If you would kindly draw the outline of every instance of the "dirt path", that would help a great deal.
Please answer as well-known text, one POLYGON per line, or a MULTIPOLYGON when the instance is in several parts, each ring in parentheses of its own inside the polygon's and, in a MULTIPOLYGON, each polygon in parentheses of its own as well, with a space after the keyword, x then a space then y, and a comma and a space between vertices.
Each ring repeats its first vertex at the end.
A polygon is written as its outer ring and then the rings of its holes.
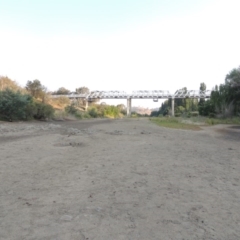
POLYGON ((215 127, 205 128, 201 131, 189 131, 165 129, 153 124, 146 119, 126 119, 124 120, 93 120, 85 121, 42 123, 0 123, 0 239, 33 240, 47 239, 60 240, 126 240, 150 240, 154 239, 193 240, 197 239, 240 240, 240 144, 239 129, 229 128, 222 130, 215 127))

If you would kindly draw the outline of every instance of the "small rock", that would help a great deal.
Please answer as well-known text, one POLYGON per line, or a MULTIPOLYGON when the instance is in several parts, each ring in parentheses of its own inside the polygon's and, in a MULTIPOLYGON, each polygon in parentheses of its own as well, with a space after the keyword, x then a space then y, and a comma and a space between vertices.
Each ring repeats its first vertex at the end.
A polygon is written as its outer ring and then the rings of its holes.
POLYGON ((67 221, 71 221, 73 217, 70 215, 63 215, 60 219, 60 220, 67 221))

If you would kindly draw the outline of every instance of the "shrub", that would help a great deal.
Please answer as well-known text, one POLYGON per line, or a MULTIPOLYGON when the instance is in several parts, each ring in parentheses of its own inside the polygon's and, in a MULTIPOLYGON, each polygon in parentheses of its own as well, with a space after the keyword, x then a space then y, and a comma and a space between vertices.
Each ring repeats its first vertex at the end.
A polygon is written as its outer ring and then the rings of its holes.
POLYGON ((54 109, 51 105, 47 104, 41 103, 36 102, 35 105, 35 111, 34 118, 40 120, 44 120, 48 118, 52 118, 54 114, 54 109))
POLYGON ((90 117, 97 118, 98 117, 98 113, 96 108, 92 108, 88 110, 88 115, 89 113, 90 117))
POLYGON ((83 116, 83 118, 87 118, 88 119, 92 117, 88 114, 90 113, 84 113, 83 116))
POLYGON ((209 113, 209 118, 215 118, 216 117, 215 113, 209 113))
POLYGON ((9 89, 3 90, 5 91, 0 92, 0 118, 11 121, 14 120, 27 120, 29 116, 31 116, 31 109, 30 105, 34 102, 31 96, 25 94, 21 94, 19 91, 15 92, 9 89))
POLYGON ((75 114, 75 117, 79 118, 77 119, 82 119, 83 118, 83 114, 79 111, 78 110, 75 114))
POLYGON ((65 107, 65 110, 67 113, 75 115, 77 112, 78 111, 76 107, 72 104, 70 105, 65 107))
POLYGON ((157 117, 159 115, 159 111, 152 111, 150 115, 152 117, 157 117))
POLYGON ((197 112, 192 112, 190 113, 192 117, 196 117, 199 116, 199 112, 195 111, 197 112))
POLYGON ((180 117, 181 115, 181 113, 175 113, 175 117, 180 117))
POLYGON ((214 119, 208 119, 207 118, 206 123, 210 125, 214 125, 215 123, 214 119))
POLYGON ((120 116, 120 112, 119 108, 116 108, 118 107, 112 105, 110 106, 106 105, 108 106, 105 106, 104 112, 104 116, 112 117, 116 118, 114 117, 118 117, 120 116))

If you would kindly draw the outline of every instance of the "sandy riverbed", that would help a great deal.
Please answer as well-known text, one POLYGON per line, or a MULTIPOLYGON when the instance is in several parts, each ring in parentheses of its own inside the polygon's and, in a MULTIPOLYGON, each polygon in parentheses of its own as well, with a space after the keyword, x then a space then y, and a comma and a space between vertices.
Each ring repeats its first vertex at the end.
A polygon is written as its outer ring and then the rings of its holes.
POLYGON ((56 122, 0 123, 0 239, 33 240, 126 240, 169 240, 193 240, 197 239, 240 240, 240 129, 228 126, 205 127, 200 131, 189 131, 168 129, 157 126, 146 119, 124 119, 122 120, 97 120, 56 122))

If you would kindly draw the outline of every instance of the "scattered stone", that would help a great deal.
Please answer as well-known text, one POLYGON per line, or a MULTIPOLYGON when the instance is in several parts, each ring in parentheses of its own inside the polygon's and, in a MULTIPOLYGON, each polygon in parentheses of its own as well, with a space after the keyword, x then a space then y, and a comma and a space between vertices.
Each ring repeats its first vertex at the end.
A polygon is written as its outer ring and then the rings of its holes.
POLYGON ((63 215, 60 219, 60 220, 67 221, 71 221, 73 217, 70 215, 63 215))

